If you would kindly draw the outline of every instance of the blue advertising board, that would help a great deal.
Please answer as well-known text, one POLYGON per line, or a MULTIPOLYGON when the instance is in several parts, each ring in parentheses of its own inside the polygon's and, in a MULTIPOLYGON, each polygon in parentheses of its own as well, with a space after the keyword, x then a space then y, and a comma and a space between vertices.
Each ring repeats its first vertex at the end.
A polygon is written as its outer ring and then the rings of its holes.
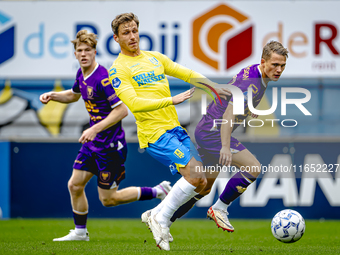
POLYGON ((10 216, 10 143, 8 142, 0 142, 0 219, 3 218, 9 218, 10 216))
MULTIPOLYGON (((299 142, 291 143, 278 142, 274 143, 248 143, 243 143, 258 159, 262 165, 262 173, 255 184, 249 186, 247 191, 229 207, 229 211, 233 218, 270 218, 281 209, 290 208, 297 210, 306 218, 313 218, 340 219, 340 204, 339 143, 303 143, 299 142)), ((11 201, 10 217, 73 217, 67 185, 68 180, 71 176, 73 163, 81 144, 74 143, 18 143, 12 142, 10 146, 11 154, 11 179, 10 183, 11 201)), ((121 184, 119 189, 130 186, 153 186, 164 180, 169 180, 173 184, 179 179, 181 175, 171 175, 169 169, 158 162, 145 152, 140 150, 137 143, 128 143, 128 156, 126 164, 126 178, 121 184)), ((89 204, 89 217, 98 217, 139 218, 142 213, 158 204, 160 200, 140 201, 111 208, 105 208, 98 199, 97 184, 96 177, 93 177, 85 189, 89 204)), ((185 217, 202 218, 206 216, 207 209, 215 202, 231 175, 224 171, 215 183, 210 194, 199 202, 185 217)))

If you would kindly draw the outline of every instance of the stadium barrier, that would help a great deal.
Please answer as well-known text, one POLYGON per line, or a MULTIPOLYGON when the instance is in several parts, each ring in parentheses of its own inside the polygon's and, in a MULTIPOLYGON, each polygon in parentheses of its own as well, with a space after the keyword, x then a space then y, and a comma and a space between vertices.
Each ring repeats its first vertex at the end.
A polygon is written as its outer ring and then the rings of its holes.
MULTIPOLYGON (((297 210, 306 218, 313 218, 340 219, 340 154, 339 150, 340 140, 334 139, 327 141, 309 140, 295 140, 284 141, 283 139, 255 141, 251 142, 246 140, 242 142, 258 158, 262 165, 262 173, 259 179, 228 209, 233 218, 270 218, 281 209, 290 208, 297 210)), ((4 211, 3 202, 9 197, 8 193, 1 192, 5 187, 10 188, 10 213, 7 215, 13 218, 20 217, 30 218, 51 217, 72 217, 72 213, 67 186, 67 181, 71 175, 73 163, 81 144, 61 139, 51 139, 44 141, 36 142, 19 140, 8 143, 0 143, 1 153, 1 168, 10 172, 10 181, 6 182, 6 171, 1 171, 0 186, 1 191, 0 205, 4 211), (6 162, 5 151, 10 152, 10 162, 6 162)), ((126 178, 121 184, 121 188, 129 186, 153 186, 164 180, 169 180, 173 185, 180 175, 171 176, 169 169, 150 157, 144 150, 140 150, 137 143, 129 142, 128 147, 128 156, 126 164, 126 178)), ((156 200, 137 202, 112 208, 104 208, 99 201, 95 176, 86 187, 86 192, 89 202, 89 217, 128 218, 139 218, 144 211, 158 205, 156 200)), ((185 217, 194 218, 201 218, 206 216, 207 209, 216 201, 218 193, 222 191, 231 173, 223 171, 222 176, 218 178, 209 196, 202 199, 185 217)))

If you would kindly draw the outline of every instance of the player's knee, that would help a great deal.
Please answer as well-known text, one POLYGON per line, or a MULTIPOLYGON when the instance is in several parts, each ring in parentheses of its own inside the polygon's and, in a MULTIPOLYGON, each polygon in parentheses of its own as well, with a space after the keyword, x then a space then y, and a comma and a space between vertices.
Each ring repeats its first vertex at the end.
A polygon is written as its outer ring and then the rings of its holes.
POLYGON ((202 177, 192 178, 190 181, 190 183, 194 186, 198 188, 202 188, 201 189, 207 185, 207 180, 204 176, 200 176, 202 177))
POLYGON ((261 164, 257 160, 253 162, 252 162, 251 166, 249 166, 245 167, 243 171, 246 171, 252 175, 252 176, 257 177, 261 172, 261 164))
POLYGON ((85 186, 79 185, 75 183, 71 180, 68 183, 68 188, 71 194, 78 195, 82 193, 84 189, 84 187, 85 186))
POLYGON ((200 195, 205 196, 209 194, 211 190, 212 187, 211 186, 207 184, 202 190, 201 189, 200 195))
POLYGON ((111 207, 118 206, 120 203, 119 199, 118 199, 115 197, 100 197, 100 200, 103 206, 107 207, 111 207))
POLYGON ((118 205, 114 199, 110 198, 104 198, 100 199, 100 200, 103 206, 108 207, 113 207, 117 205, 118 205))

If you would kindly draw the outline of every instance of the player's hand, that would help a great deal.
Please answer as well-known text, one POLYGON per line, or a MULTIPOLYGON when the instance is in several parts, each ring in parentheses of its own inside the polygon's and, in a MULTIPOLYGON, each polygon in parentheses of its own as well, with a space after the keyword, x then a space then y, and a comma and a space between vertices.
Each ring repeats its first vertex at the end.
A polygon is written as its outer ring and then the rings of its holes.
POLYGON ((90 141, 93 141, 97 134, 97 133, 93 128, 89 128, 89 129, 84 130, 81 137, 79 138, 79 142, 83 144, 90 141))
POLYGON ((232 161, 232 153, 230 152, 230 148, 228 147, 222 146, 222 149, 221 147, 220 153, 219 164, 223 165, 230 166, 232 161))
POLYGON ((227 96, 231 96, 232 95, 231 91, 225 88, 215 88, 215 89, 219 96, 225 99, 227 99, 227 96))
POLYGON ((41 97, 39 97, 40 101, 44 104, 47 104, 52 98, 52 92, 47 92, 49 93, 45 93, 39 96, 41 97))
POLYGON ((173 97, 172 96, 173 105, 175 105, 179 104, 192 97, 195 90, 195 88, 191 88, 193 89, 188 90, 173 97))

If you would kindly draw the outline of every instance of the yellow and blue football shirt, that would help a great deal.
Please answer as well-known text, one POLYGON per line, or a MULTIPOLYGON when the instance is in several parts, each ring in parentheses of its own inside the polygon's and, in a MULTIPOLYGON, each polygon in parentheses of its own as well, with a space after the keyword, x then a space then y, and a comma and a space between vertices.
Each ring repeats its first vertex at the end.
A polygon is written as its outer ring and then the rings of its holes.
POLYGON ((127 105, 136 118, 137 130, 140 146, 142 148, 148 147, 148 143, 153 143, 157 141, 159 137, 167 131, 172 129, 180 125, 177 113, 172 101, 168 80, 166 75, 172 76, 188 82, 193 78, 205 78, 204 76, 180 65, 174 62, 164 55, 158 52, 148 51, 141 51, 140 55, 135 57, 131 57, 120 53, 118 57, 114 62, 109 71, 109 77, 118 97, 127 105))

